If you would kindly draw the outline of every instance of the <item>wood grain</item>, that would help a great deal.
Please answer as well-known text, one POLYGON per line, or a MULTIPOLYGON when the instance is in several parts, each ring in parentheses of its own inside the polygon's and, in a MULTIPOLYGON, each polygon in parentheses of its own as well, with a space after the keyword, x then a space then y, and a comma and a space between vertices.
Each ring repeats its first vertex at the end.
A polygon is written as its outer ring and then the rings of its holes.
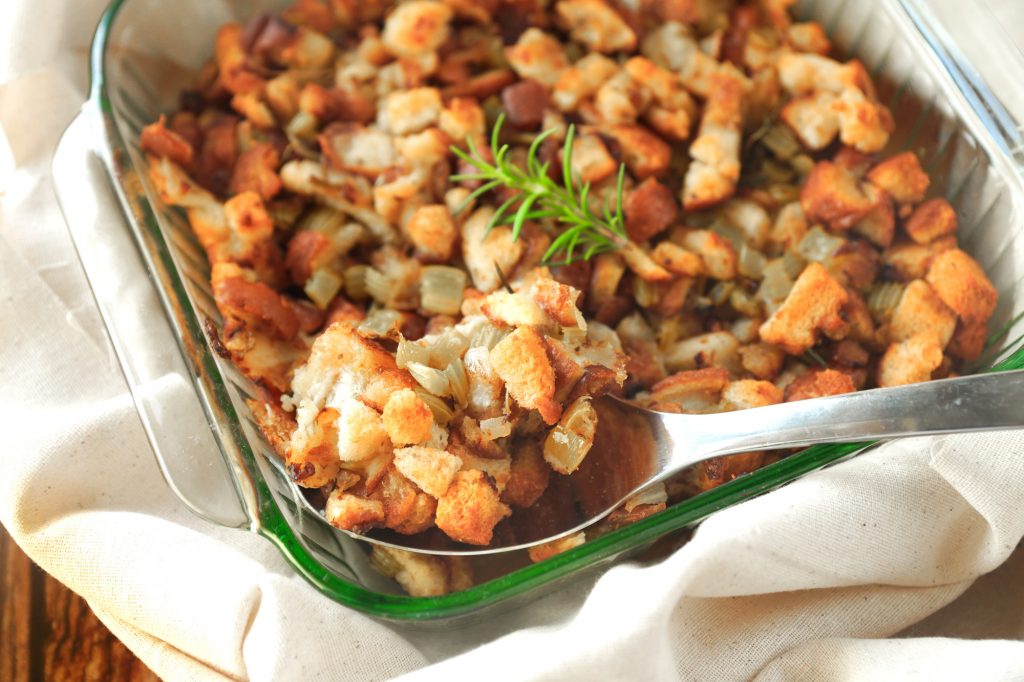
POLYGON ((86 602, 32 563, 0 526, 0 680, 12 682, 43 680, 58 682, 83 681, 137 682, 158 680, 94 615, 86 602))

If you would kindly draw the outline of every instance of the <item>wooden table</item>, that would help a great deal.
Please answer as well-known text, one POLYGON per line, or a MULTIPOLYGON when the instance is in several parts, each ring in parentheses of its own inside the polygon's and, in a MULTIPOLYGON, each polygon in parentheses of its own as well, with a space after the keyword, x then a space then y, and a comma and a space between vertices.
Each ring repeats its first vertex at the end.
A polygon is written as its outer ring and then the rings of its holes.
POLYGON ((0 680, 7 682, 22 682, 41 680, 52 682, 79 680, 113 682, 159 680, 95 616, 85 601, 44 572, 27 557, 0 525, 0 680))

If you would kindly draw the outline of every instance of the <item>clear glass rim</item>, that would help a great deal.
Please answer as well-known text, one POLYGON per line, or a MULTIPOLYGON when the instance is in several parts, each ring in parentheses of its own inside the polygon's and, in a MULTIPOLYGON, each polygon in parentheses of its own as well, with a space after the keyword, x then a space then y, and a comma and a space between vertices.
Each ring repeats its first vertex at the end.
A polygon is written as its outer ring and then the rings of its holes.
MULTIPOLYGON (((255 531, 275 544, 292 567, 321 593, 345 605, 383 619, 406 622, 445 619, 465 615, 516 597, 653 541, 669 533, 693 525, 713 513, 777 488, 806 474, 856 454, 874 444, 860 443, 815 446, 672 506, 666 510, 536 564, 532 564, 466 590, 436 597, 410 597, 375 592, 337 576, 322 564, 302 545, 274 498, 240 426, 239 418, 226 392, 226 384, 205 337, 200 333, 190 341, 204 352, 202 368, 220 389, 207 398, 216 401, 228 420, 233 420, 235 427, 228 430, 244 460, 249 480, 235 484, 253 487, 256 505, 247 505, 255 531)), ((102 15, 93 40, 90 56, 90 105, 102 116, 109 152, 100 154, 112 182, 118 185, 123 174, 130 171, 126 144, 115 121, 107 87, 106 58, 112 27, 127 0, 113 0, 102 15)), ((192 330, 203 329, 170 257, 170 248, 159 229, 149 235, 176 282, 173 302, 192 330)), ((1019 348, 989 371, 1001 371, 1024 368, 1024 348, 1019 348)), ((125 210, 127 225, 137 233, 140 229, 138 217, 125 210)), ((148 197, 142 195, 138 200, 149 207, 148 197)), ((908 0, 898 0, 905 12, 908 0)), ((925 38, 934 49, 935 38, 925 38)), ((921 23, 914 20, 915 26, 924 33, 921 23)))

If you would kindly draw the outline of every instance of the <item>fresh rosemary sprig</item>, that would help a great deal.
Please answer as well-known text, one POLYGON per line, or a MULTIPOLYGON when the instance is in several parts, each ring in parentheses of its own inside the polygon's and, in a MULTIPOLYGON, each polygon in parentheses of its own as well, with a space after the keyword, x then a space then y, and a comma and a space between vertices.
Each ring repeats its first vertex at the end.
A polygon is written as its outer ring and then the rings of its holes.
POLYGON ((553 128, 541 134, 534 139, 528 151, 526 169, 521 168, 510 160, 510 145, 500 143, 500 133, 505 119, 503 113, 496 122, 491 135, 492 162, 482 157, 471 137, 467 139, 467 152, 453 145, 452 152, 476 169, 475 173, 452 175, 452 182, 472 181, 483 183, 467 197, 460 210, 487 193, 503 187, 513 191, 513 195, 497 209, 489 227, 511 225, 513 238, 518 239, 527 220, 545 221, 555 226, 556 235, 542 260, 549 265, 571 264, 579 251, 585 261, 599 254, 619 249, 628 243, 623 210, 625 166, 620 164, 614 209, 606 205, 601 215, 595 214, 589 205, 590 182, 579 186, 573 176, 571 163, 575 126, 569 127, 564 144, 561 184, 549 176, 550 162, 540 163, 538 154, 543 143, 556 132, 553 128))

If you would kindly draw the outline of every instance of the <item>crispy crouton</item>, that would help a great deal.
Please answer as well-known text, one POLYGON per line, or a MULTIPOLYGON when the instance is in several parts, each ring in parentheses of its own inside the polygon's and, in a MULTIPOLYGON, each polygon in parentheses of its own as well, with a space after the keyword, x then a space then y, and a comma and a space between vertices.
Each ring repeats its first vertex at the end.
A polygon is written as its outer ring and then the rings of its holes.
POLYGON ((673 279, 672 273, 667 270, 653 260, 649 254, 632 242, 628 242, 619 252, 627 265, 641 280, 648 282, 667 282, 673 279))
POLYGON ((415 57, 437 50, 449 36, 449 23, 452 18, 452 10, 445 4, 430 0, 414 0, 400 5, 387 17, 382 35, 383 43, 388 50, 398 57, 415 57))
POLYGON ((541 447, 538 443, 532 442, 521 443, 513 452, 509 479, 501 495, 501 500, 510 506, 522 508, 528 508, 535 504, 547 488, 551 473, 551 469, 544 460, 541 447))
POLYGON ((703 260, 700 256, 668 241, 660 243, 651 253, 651 257, 658 265, 675 274, 685 277, 697 277, 703 275, 705 270, 703 260))
POLYGON ((463 257, 476 289, 486 293, 496 290, 501 284, 501 273, 511 273, 523 255, 523 243, 512 238, 512 230, 506 225, 487 230, 494 212, 494 208, 484 207, 473 213, 462 226, 462 247, 463 257))
POLYGON ((506 48, 506 55, 511 66, 522 79, 528 78, 539 82, 548 87, 553 86, 559 79, 563 71, 570 65, 560 41, 537 28, 531 27, 524 32, 514 46, 506 48))
POLYGON ((643 110, 650 104, 651 94, 624 71, 620 71, 608 80, 598 89, 593 102, 592 119, 607 124, 628 124, 635 123, 643 110))
POLYGON ((371 549, 370 564, 384 575, 392 578, 412 597, 434 597, 444 595, 453 589, 450 582, 449 571, 445 562, 449 557, 441 557, 412 552, 381 545, 373 545, 371 549))
POLYGON ((842 329, 846 325, 840 314, 849 297, 844 287, 840 284, 818 263, 811 263, 803 271, 780 308, 761 326, 760 335, 765 342, 781 347, 793 356, 801 354, 816 344, 819 331, 830 335, 842 329))
POLYGON ((943 350, 940 342, 933 332, 926 331, 917 334, 903 341, 890 344, 879 362, 877 379, 879 387, 890 387, 928 381, 936 369, 943 363, 943 350))
POLYGON ((893 310, 889 326, 889 341, 894 342, 903 341, 922 331, 930 331, 935 334, 943 348, 949 343, 956 326, 956 314, 946 306, 928 283, 922 280, 915 280, 905 288, 899 303, 893 310))
POLYGON ((785 352, 778 347, 763 343, 757 343, 739 348, 738 352, 740 356, 743 369, 749 372, 759 379, 766 380, 771 380, 777 377, 782 368, 785 358, 785 352))
POLYGON ((331 165, 339 170, 375 177, 381 174, 397 162, 397 153, 391 136, 386 133, 354 123, 335 123, 327 127, 320 136, 320 145, 331 165))
POLYGON ((801 206, 809 222, 826 222, 832 230, 847 230, 857 224, 875 207, 875 203, 869 198, 851 173, 846 169, 828 161, 822 161, 817 164, 808 176, 801 192, 801 206))
POLYGON ((597 53, 589 53, 563 72, 555 84, 552 95, 552 101, 562 111, 574 111, 581 102, 595 94, 603 84, 618 72, 618 65, 613 61, 597 53))
POLYGON ((604 143, 598 135, 584 133, 574 139, 572 154, 572 172, 580 183, 597 183, 615 174, 618 169, 618 165, 608 151, 604 143))
POLYGON ((928 176, 921 167, 917 156, 912 152, 906 152, 886 159, 877 165, 869 171, 867 177, 870 182, 883 189, 897 202, 901 204, 917 203, 923 199, 930 183, 928 176))
POLYGON ((882 253, 882 262, 886 269, 901 281, 908 282, 925 277, 936 255, 935 251, 930 246, 922 245, 911 242, 904 242, 895 244, 882 253))
POLYGON ((352 494, 335 490, 328 498, 325 508, 325 516, 330 524, 343 530, 347 530, 357 533, 363 533, 384 523, 384 509, 381 501, 368 499, 352 494))
POLYGON ((738 358, 739 342, 731 332, 724 331, 696 335, 679 341, 664 353, 665 364, 670 370, 687 369, 698 369, 708 367, 718 367, 735 368, 738 358))
POLYGON ((957 217, 954 209, 945 199, 937 198, 923 203, 918 206, 905 224, 905 230, 912 240, 919 244, 927 244, 940 237, 955 233, 957 229, 957 217))
POLYGON ((824 369, 809 372, 797 378, 788 385, 785 390, 785 402, 791 402, 854 392, 856 389, 852 380, 848 374, 831 369, 824 369))
POLYGON ((930 265, 926 278, 940 298, 968 325, 985 324, 994 312, 997 300, 997 291, 979 264, 970 255, 959 249, 952 249, 936 256, 930 265))
POLYGON ((418 207, 413 213, 405 224, 404 229, 410 240, 420 253, 429 259, 444 262, 450 258, 458 235, 458 230, 447 207, 443 205, 427 205, 418 207))
POLYGON ((276 172, 280 159, 278 152, 270 143, 257 142, 239 156, 229 183, 229 191, 233 194, 237 194, 250 191, 256 193, 264 200, 269 200, 279 193, 282 187, 282 183, 276 172))
POLYGON ((586 535, 583 531, 549 542, 534 546, 529 548, 528 552, 531 562, 537 563, 580 546, 586 542, 586 535))
POLYGON ((168 158, 173 162, 186 168, 191 165, 194 155, 194 149, 188 141, 176 132, 166 127, 166 116, 161 115, 157 122, 144 127, 140 136, 140 143, 143 150, 158 157, 168 158))
POLYGON ((672 150, 662 139, 641 125, 611 125, 603 131, 617 142, 624 162, 632 175, 638 180, 643 180, 649 177, 661 177, 667 173, 671 160, 672 150))
POLYGON ((395 450, 394 467, 422 490, 435 498, 440 498, 444 495, 456 474, 462 467, 462 461, 459 457, 443 450, 425 447, 410 447, 395 450))
POLYGON ((538 277, 532 282, 525 293, 561 327, 586 329, 586 322, 578 307, 581 292, 576 288, 547 277, 538 277))
POLYGON ((731 242, 718 234, 707 230, 695 230, 685 234, 683 238, 683 246, 699 255, 703 261, 706 274, 714 279, 723 280, 735 279, 737 272, 737 255, 731 242))
POLYGON ((891 198, 885 191, 870 183, 865 183, 861 186, 868 199, 873 203, 873 208, 861 219, 852 228, 854 232, 863 236, 881 248, 888 248, 892 243, 895 232, 895 214, 891 198))
POLYGON ((802 22, 789 25, 785 33, 785 40, 792 47, 798 51, 808 53, 815 53, 821 55, 827 55, 831 49, 831 44, 821 24, 814 22, 802 22))
POLYGON ((604 53, 632 50, 636 45, 637 40, 634 32, 617 13, 602 0, 560 0, 555 7, 562 23, 569 32, 572 39, 585 45, 592 51, 604 53))
POLYGON ((725 403, 739 410, 761 407, 780 403, 784 400, 782 391, 769 381, 757 380, 732 381, 723 391, 722 398, 725 403))
POLYGON ((969 362, 975 361, 983 354, 988 337, 988 325, 984 322, 976 322, 969 324, 960 321, 949 343, 947 350, 950 355, 959 359, 969 362))
POLYGON ((533 327, 520 327, 496 345, 490 352, 490 361, 495 372, 504 382, 511 397, 524 408, 538 410, 546 424, 555 424, 561 413, 561 406, 553 399, 556 385, 554 370, 548 358, 543 338, 533 327))
POLYGON ((626 221, 626 229, 631 240, 637 243, 642 243, 659 234, 676 221, 679 215, 679 207, 670 189, 652 177, 645 180, 626 196, 623 209, 626 221))
POLYGON ((686 210, 699 210, 723 201, 733 195, 740 173, 740 153, 743 119, 743 87, 739 79, 722 73, 711 76, 711 91, 706 102, 698 136, 694 140, 690 148, 691 163, 684 180, 683 205, 686 210))
POLYGON ((833 93, 824 90, 792 98, 780 111, 780 119, 794 132, 805 147, 815 151, 823 149, 834 141, 839 132, 840 122, 832 108, 837 98, 833 93))
POLYGON ((384 105, 384 109, 389 129, 396 135, 405 135, 418 132, 438 123, 442 108, 441 93, 435 88, 425 87, 391 93, 387 97, 384 105))
POLYGON ((512 293, 503 290, 499 290, 488 295, 481 304, 480 310, 492 323, 501 328, 528 327, 547 327, 552 325, 553 320, 538 304, 522 292, 512 293))
POLYGON ((351 396, 343 399, 338 405, 339 414, 335 427, 338 433, 338 455, 343 462, 356 462, 370 459, 390 450, 392 446, 381 416, 377 411, 351 396))
POLYGON ((300 330, 300 320, 295 307, 288 299, 265 284, 256 280, 255 274, 232 263, 223 262, 214 264, 211 278, 215 302, 222 315, 240 320, 251 329, 263 332, 282 340, 294 339, 300 330))
POLYGON ((481 147, 486 133, 486 122, 483 110, 475 99, 463 97, 456 97, 447 102, 439 117, 439 126, 457 146, 463 147, 467 139, 471 139, 481 147))
POLYGON ((719 367, 709 367, 709 368, 679 372, 659 382, 652 387, 651 398, 654 403, 673 403, 679 405, 684 412, 700 413, 715 410, 721 398, 722 393, 730 381, 730 371, 719 367))
POLYGON ((395 446, 399 446, 421 443, 430 439, 433 422, 433 415, 429 408, 412 389, 402 389, 391 395, 383 411, 382 415, 384 426, 391 441, 395 446))
POLYGON ((494 526, 500 521, 511 514, 510 508, 501 502, 496 491, 483 472, 477 470, 459 471, 444 495, 439 499, 436 514, 436 525, 455 541, 474 545, 485 546, 491 542, 494 526))

